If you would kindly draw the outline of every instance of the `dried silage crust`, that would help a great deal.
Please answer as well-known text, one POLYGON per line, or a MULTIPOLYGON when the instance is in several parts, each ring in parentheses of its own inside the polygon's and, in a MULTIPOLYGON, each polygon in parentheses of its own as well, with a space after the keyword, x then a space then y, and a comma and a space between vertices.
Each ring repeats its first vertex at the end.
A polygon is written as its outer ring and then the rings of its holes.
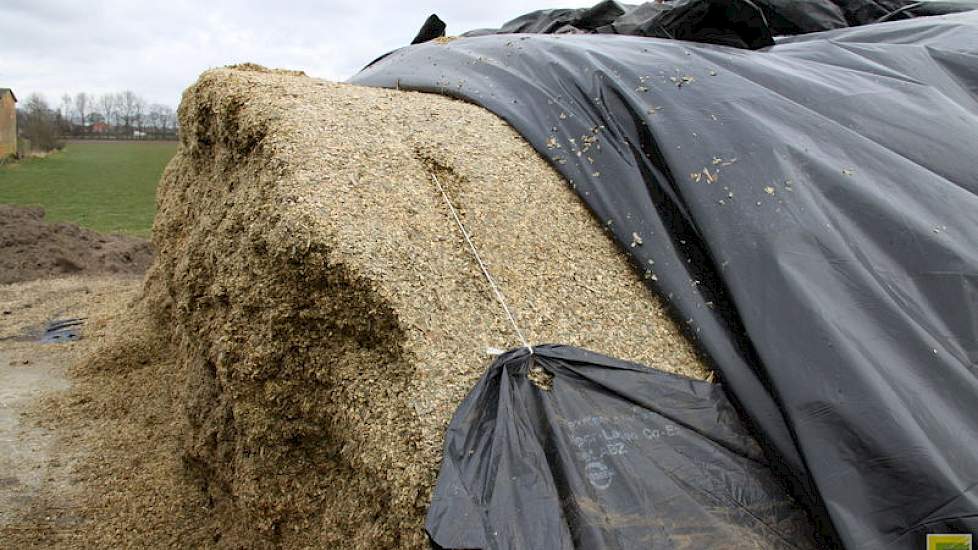
POLYGON ((440 458, 441 434, 455 407, 488 364, 487 347, 507 347, 519 344, 431 179, 437 175, 531 341, 571 344, 702 379, 708 372, 655 299, 560 177, 507 124, 480 108, 439 96, 364 88, 319 81, 297 74, 245 66, 209 71, 185 93, 181 107, 182 146, 161 181, 154 241, 159 254, 146 289, 182 363, 189 367, 187 460, 218 502, 234 507, 242 529, 256 527, 262 537, 256 542, 351 548, 424 547, 423 517, 440 458))

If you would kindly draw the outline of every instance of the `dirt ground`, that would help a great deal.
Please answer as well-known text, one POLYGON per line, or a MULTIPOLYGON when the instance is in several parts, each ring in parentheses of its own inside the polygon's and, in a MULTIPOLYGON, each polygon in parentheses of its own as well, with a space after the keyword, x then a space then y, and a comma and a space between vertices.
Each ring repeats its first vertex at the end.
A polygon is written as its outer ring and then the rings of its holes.
POLYGON ((77 481, 71 473, 72 466, 79 462, 85 450, 73 445, 73 438, 58 426, 47 422, 45 405, 71 387, 65 371, 98 339, 92 338, 58 344, 38 343, 38 335, 50 319, 69 317, 88 317, 92 321, 104 315, 105 301, 114 299, 116 294, 130 294, 137 280, 108 278, 101 280, 74 278, 0 286, 0 473, 0 546, 7 548, 51 545, 73 531, 82 521, 80 509, 76 503, 77 481))
POLYGON ((155 548, 211 546, 221 538, 218 529, 210 527, 207 497, 187 474, 180 457, 180 417, 177 404, 178 375, 162 354, 154 335, 134 315, 131 305, 139 296, 142 278, 117 276, 59 278, 0 286, 0 545, 1 549, 40 548, 151 547, 155 548), (40 344, 36 337, 48 321, 69 317, 87 317, 80 340, 54 344, 40 344))
POLYGON ((51 432, 28 421, 23 416, 38 399, 67 388, 68 384, 55 354, 47 353, 32 354, 33 361, 25 365, 22 361, 13 359, 15 354, 0 352, 0 473, 0 526, 15 528, 18 513, 24 508, 31 507, 48 484, 55 483, 63 490, 67 477, 61 457, 63 453, 57 437, 51 432))
POLYGON ((73 274, 84 275, 101 274, 140 275, 145 272, 152 260, 153 254, 151 246, 147 240, 118 235, 105 235, 73 224, 44 222, 44 209, 0 205, 0 284, 4 284, 73 274))

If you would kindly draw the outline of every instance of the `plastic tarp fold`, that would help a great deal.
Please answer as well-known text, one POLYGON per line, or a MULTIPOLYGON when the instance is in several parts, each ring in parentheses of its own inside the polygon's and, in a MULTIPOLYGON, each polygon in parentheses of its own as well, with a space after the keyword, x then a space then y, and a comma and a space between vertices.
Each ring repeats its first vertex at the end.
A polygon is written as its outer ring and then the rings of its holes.
POLYGON ((665 298, 718 370, 726 391, 767 453, 771 467, 810 512, 821 532, 851 549, 923 547, 925 533, 978 531, 978 184, 978 14, 968 13, 863 26, 782 39, 775 46, 754 51, 676 41, 612 35, 493 35, 401 48, 354 76, 352 83, 443 93, 482 105, 512 124, 563 175, 627 253, 655 291, 665 298))
POLYGON ((787 548, 816 549, 807 515, 789 498, 773 475, 760 448, 744 428, 720 386, 680 377, 569 346, 535 346, 533 356, 523 347, 499 357, 458 409, 446 434, 445 453, 426 525, 434 543, 441 548, 484 548, 498 550, 597 548, 787 548))
POLYGON ((534 33, 551 34, 592 33, 615 34, 678 39, 754 49, 771 45, 773 36, 802 34, 869 24, 885 20, 896 20, 966 11, 978 7, 974 0, 937 2, 906 0, 674 0, 636 4, 625 4, 612 0, 604 0, 589 8, 537 10, 518 17, 504 24, 498 29, 481 29, 467 32, 462 36, 477 36, 496 33, 534 33))

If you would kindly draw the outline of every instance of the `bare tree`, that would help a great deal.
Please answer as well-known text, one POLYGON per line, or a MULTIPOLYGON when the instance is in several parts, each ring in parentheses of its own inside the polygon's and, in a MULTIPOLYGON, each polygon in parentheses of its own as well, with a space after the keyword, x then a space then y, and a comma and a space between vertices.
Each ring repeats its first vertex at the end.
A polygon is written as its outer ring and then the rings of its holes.
POLYGON ((27 99, 23 109, 25 113, 21 130, 22 135, 31 142, 31 148, 46 151, 61 148, 63 144, 58 137, 57 118, 59 114, 50 108, 41 94, 33 93, 27 99))
POLYGON ((144 100, 138 96, 136 96, 133 106, 133 119, 139 131, 142 132, 144 125, 144 112, 146 109, 146 104, 144 100))
POLYGON ((83 132, 85 131, 87 120, 86 116, 88 111, 89 96, 85 92, 81 92, 75 95, 74 102, 75 109, 78 113, 83 132))
POLYGON ((115 94, 115 109, 113 121, 113 126, 120 127, 122 126, 124 121, 123 108, 123 94, 120 92, 115 94))
POLYGON ((173 108, 167 105, 158 103, 149 105, 145 119, 151 132, 158 137, 167 138, 174 137, 175 133, 175 114, 173 108))
POLYGON ((51 110, 42 94, 36 93, 31 93, 28 97, 24 105, 24 108, 28 116, 47 113, 51 110))
POLYGON ((177 125, 177 120, 176 113, 172 107, 168 106, 164 106, 164 109, 161 114, 161 121, 162 129, 164 134, 169 134, 171 130, 175 132, 177 125))
POLYGON ((66 93, 61 96, 61 114, 65 130, 70 130, 72 119, 72 100, 70 94, 66 93))
POLYGON ((137 111, 137 106, 139 99, 137 95, 130 90, 125 90, 119 94, 117 100, 120 113, 124 122, 124 126, 127 134, 131 134, 132 124, 137 111))
POLYGON ((164 133, 164 114, 166 107, 165 105, 157 104, 153 104, 148 107, 147 120, 151 128, 158 134, 164 133))
POLYGON ((105 124, 110 125, 115 114, 115 95, 111 93, 101 95, 98 101, 99 106, 105 124))

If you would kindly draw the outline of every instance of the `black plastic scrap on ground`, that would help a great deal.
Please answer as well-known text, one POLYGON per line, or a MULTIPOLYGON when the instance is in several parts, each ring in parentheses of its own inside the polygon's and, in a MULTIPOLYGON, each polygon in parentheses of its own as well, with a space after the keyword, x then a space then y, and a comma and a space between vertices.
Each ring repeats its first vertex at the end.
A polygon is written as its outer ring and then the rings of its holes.
POLYGON ((42 343, 62 343, 71 341, 75 341, 81 338, 81 332, 80 328, 85 322, 86 318, 68 318, 70 319, 53 320, 46 326, 43 333, 39 336, 38 341, 42 343))
MULTIPOLYGON (((707 388, 648 370, 640 382, 634 371, 581 350, 542 347, 538 364, 555 378, 549 391, 525 382, 529 359, 515 352, 499 358, 456 414, 446 435, 445 460, 429 513, 428 532, 438 545, 474 544, 481 548, 523 548, 528 540, 559 548, 634 548, 732 544, 735 532, 768 534, 773 547, 806 547, 805 530, 757 530, 775 517, 794 518, 791 497, 808 513, 819 547, 923 549, 926 534, 978 532, 978 291, 978 12, 895 21, 913 14, 907 3, 813 2, 768 2, 753 0, 773 30, 819 14, 845 28, 863 13, 894 21, 775 39, 775 45, 755 51, 675 40, 602 34, 493 34, 396 50, 354 76, 352 83, 441 93, 482 105, 508 122, 565 177, 716 367, 723 385, 707 388), (713 426, 684 430, 680 444, 642 445, 625 454, 578 445, 567 422, 626 409, 682 420, 691 407, 713 418, 713 426), (736 430, 741 421, 763 450, 763 459, 715 437, 715 430, 736 430), (693 395, 685 406, 645 399, 663 392, 693 395), (701 531, 683 520, 690 515, 709 519, 701 531), (765 482, 778 479, 781 495, 765 482), (755 514, 757 503, 774 515, 755 514)), ((658 421, 628 420, 627 434, 655 428, 658 421)), ((528 15, 516 30, 540 30, 528 15)), ((672 6, 694 11, 696 0, 672 6)))

